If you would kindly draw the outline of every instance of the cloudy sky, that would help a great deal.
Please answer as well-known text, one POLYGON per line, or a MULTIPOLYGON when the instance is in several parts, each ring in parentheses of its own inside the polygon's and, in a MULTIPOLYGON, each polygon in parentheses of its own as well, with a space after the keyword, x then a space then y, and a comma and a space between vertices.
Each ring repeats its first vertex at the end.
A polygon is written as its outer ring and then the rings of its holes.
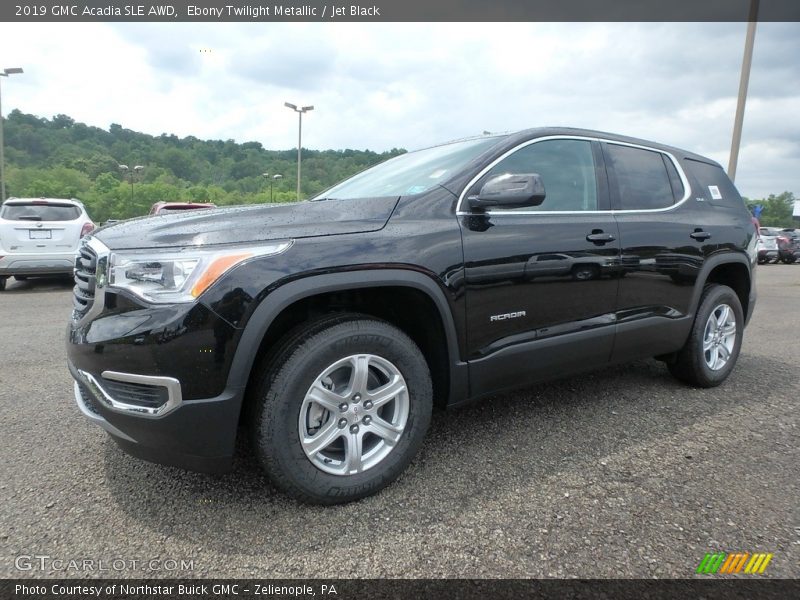
MULTIPOLYGON (((632 23, 406 24, 312 23, 4 24, 0 24, 0 66, 22 66, 26 74, 3 81, 3 114, 15 108, 47 118, 60 113, 105 129, 112 123, 148 133, 261 142, 267 149, 287 149, 296 145, 297 117, 282 105, 285 101, 316 106, 304 121, 303 146, 312 148, 411 149, 475 134, 547 125, 586 127, 657 140, 708 155, 727 166, 746 24, 632 23)), ((800 196, 800 23, 761 23, 758 28, 736 185, 745 196, 757 197, 789 190, 800 196)))

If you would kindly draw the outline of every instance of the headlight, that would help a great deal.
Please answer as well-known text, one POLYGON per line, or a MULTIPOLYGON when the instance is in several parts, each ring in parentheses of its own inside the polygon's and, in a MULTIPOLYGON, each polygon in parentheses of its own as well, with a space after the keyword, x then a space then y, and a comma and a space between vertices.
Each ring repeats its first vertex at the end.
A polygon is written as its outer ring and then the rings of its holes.
POLYGON ((166 252, 148 251, 113 252, 110 257, 108 272, 108 286, 128 291, 151 303, 165 303, 192 302, 223 275, 248 259, 282 253, 292 245, 292 241, 283 241, 251 247, 231 247, 223 249, 203 249, 189 248, 179 251, 166 252))

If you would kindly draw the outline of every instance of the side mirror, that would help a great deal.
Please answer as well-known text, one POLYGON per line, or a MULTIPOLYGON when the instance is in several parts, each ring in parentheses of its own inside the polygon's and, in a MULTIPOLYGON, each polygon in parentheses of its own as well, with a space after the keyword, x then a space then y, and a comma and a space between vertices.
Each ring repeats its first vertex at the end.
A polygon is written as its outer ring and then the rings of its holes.
POLYGON ((469 206, 474 209, 484 210, 488 208, 514 208, 528 206, 538 206, 544 201, 546 194, 544 184, 539 174, 503 174, 492 177, 486 181, 478 195, 468 197, 469 206))

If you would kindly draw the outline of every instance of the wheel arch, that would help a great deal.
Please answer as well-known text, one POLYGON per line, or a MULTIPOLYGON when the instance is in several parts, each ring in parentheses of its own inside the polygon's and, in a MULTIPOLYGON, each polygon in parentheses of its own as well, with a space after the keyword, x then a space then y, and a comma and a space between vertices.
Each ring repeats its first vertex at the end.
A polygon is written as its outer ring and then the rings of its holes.
POLYGON ((353 311, 389 321, 407 333, 421 349, 431 369, 438 404, 443 405, 467 393, 466 365, 460 362, 457 331, 452 312, 444 292, 431 277, 419 272, 400 269, 350 271, 310 276, 284 284, 268 294, 256 308, 246 323, 235 353, 228 378, 228 386, 243 389, 248 385, 257 360, 263 355, 294 326, 307 320, 308 310, 335 299, 338 304, 328 305, 328 312, 353 311), (378 302, 379 306, 366 306, 364 300, 383 294, 383 299, 394 290, 399 296, 398 300, 407 301, 416 299, 400 319, 392 318, 388 310, 392 303, 378 302), (435 324, 439 331, 428 338, 424 334, 425 326, 434 315, 437 319, 435 324), (362 297, 361 306, 351 300, 362 297), (444 341, 443 347, 435 343, 438 338, 444 341), (412 310, 424 310, 420 316, 412 310))
POLYGON ((703 291, 708 284, 715 283, 725 285, 733 289, 736 293, 740 301, 746 321, 749 321, 753 306, 753 276, 751 263, 747 257, 741 254, 726 253, 709 257, 705 262, 697 279, 690 306, 692 315, 696 314, 701 300, 703 291))

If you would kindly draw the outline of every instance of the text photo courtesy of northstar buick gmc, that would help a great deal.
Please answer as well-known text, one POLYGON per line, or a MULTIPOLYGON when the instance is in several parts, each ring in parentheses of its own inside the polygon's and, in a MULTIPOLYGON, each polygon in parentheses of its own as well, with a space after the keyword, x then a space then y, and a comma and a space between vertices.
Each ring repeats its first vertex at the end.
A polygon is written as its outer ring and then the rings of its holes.
POLYGON ((211 473, 230 469, 238 435, 249 435, 262 466, 279 488, 306 502, 329 504, 351 501, 377 492, 401 474, 421 446, 435 406, 443 408, 543 380, 647 357, 662 359, 675 377, 700 389, 721 384, 733 370, 755 301, 756 230, 741 197, 718 163, 693 153, 655 143, 587 130, 548 128, 462 140, 401 155, 358 174, 304 203, 194 211, 114 224, 84 238, 76 264, 73 315, 68 328, 68 355, 78 407, 129 453, 148 460, 211 473))

